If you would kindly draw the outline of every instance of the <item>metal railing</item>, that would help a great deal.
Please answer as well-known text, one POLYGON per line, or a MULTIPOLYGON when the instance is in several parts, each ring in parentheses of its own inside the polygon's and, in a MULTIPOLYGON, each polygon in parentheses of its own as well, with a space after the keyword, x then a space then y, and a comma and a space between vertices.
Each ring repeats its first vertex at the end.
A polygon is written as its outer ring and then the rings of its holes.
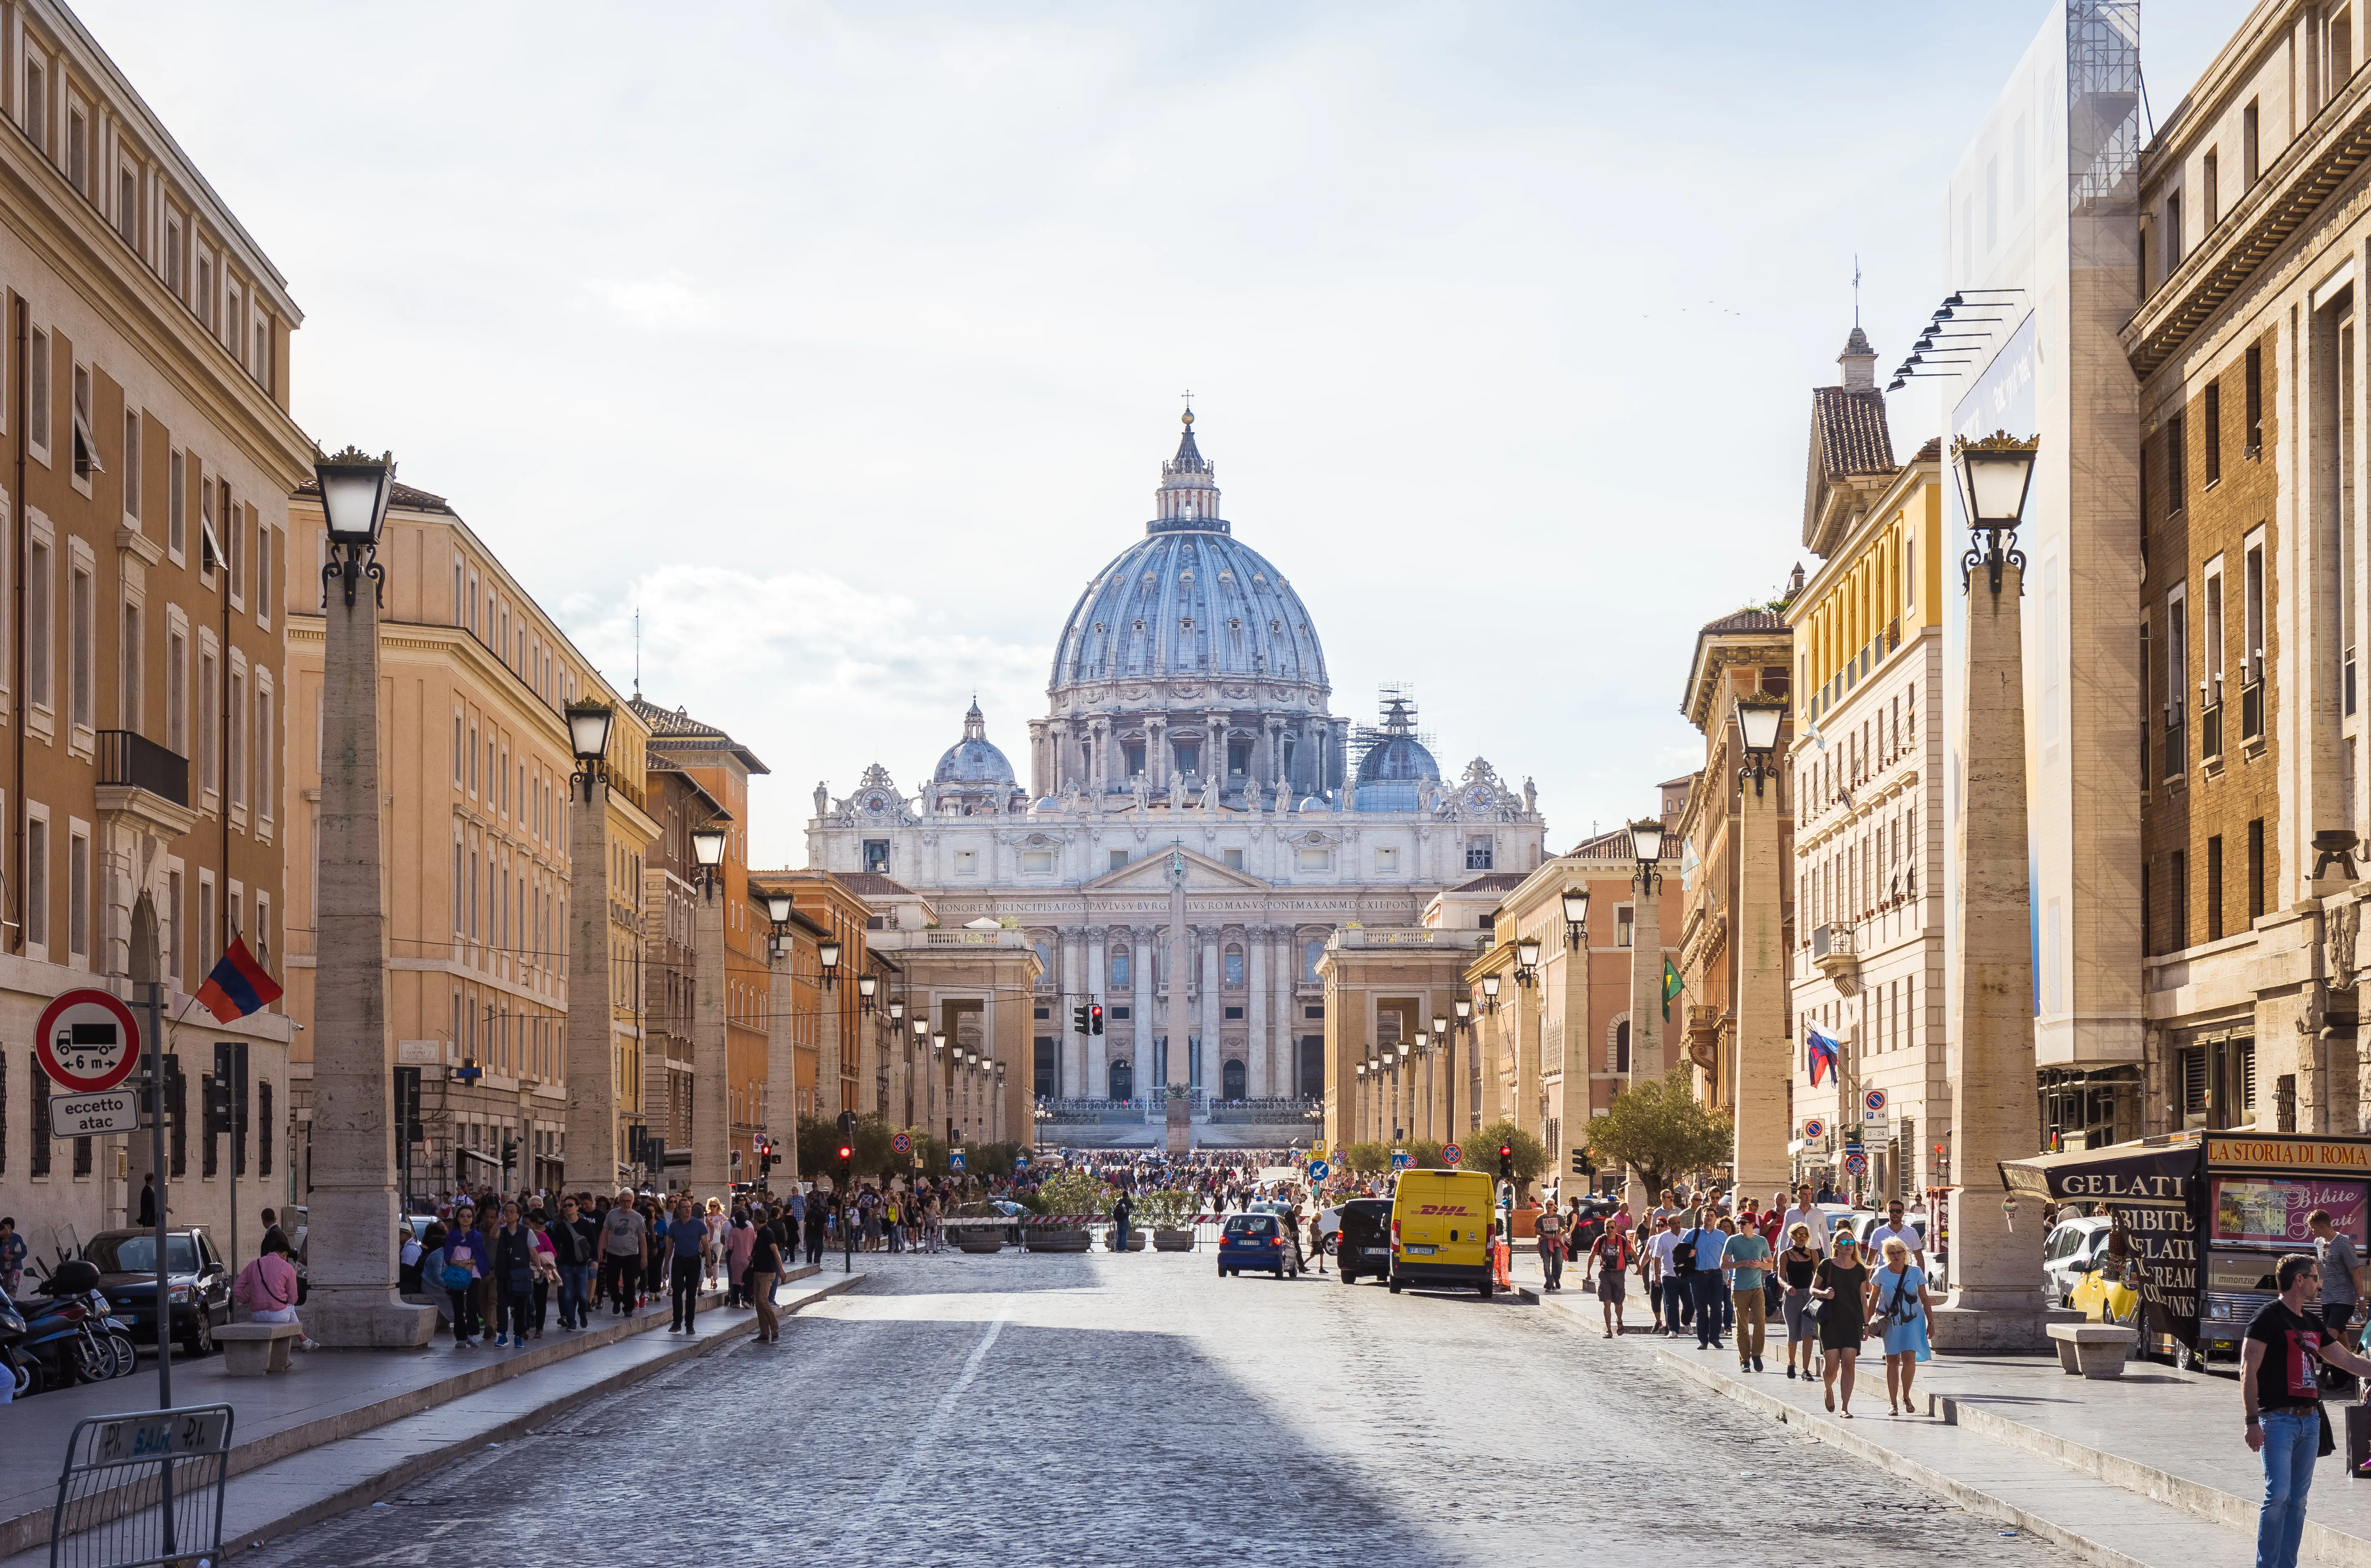
POLYGON ((50 1561, 53 1568, 134 1568, 220 1560, 223 1513, 233 1420, 231 1406, 215 1404, 84 1419, 74 1427, 59 1479, 52 1516, 50 1561))
POLYGON ((2201 756, 2203 761, 2219 758, 2223 752, 2223 725, 2224 707, 2220 700, 2202 706, 2200 734, 2201 756))
POLYGON ((2242 682, 2240 694, 2241 712, 2241 738, 2243 743, 2262 738, 2264 732, 2263 682, 2260 679, 2242 682))
POLYGON ((179 806, 189 806, 189 760, 133 731, 105 730, 97 732, 98 782, 101 785, 125 786, 145 790, 179 806))

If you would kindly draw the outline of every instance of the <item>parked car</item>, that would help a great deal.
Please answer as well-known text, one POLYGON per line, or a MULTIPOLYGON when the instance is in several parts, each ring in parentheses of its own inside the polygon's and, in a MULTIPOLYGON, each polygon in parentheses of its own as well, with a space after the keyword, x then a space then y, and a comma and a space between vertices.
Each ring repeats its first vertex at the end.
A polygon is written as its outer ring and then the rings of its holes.
POLYGON ((1336 1257, 1342 1284, 1354 1284, 1361 1277, 1387 1279, 1391 1271, 1390 1222, 1392 1201, 1382 1198, 1353 1198, 1341 1204, 1336 1257))
POLYGON ((2052 1304, 2064 1308, 2073 1306, 2075 1290, 2088 1271, 2085 1265, 2104 1254, 2112 1221, 2104 1216, 2076 1216, 2060 1220, 2045 1239, 2042 1265, 2045 1296, 2052 1304))
MULTIPOLYGON (((214 1329, 229 1321, 231 1275, 204 1227, 185 1227, 168 1231, 166 1259, 170 1321, 168 1337, 179 1341, 187 1354, 194 1356, 213 1354, 214 1329)), ((156 1239, 152 1229, 118 1229, 100 1232, 85 1244, 81 1256, 99 1271, 98 1286, 134 1342, 157 1340, 155 1297, 156 1239)))

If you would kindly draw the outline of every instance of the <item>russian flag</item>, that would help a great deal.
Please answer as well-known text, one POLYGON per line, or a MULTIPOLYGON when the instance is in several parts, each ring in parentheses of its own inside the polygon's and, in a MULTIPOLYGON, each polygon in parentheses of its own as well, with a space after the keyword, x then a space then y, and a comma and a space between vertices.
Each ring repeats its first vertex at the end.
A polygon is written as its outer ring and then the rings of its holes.
POLYGON ((253 957, 239 936, 235 935, 228 950, 199 988, 195 997, 221 1022, 227 1023, 262 1009, 282 997, 283 990, 253 957))
POLYGON ((1839 1055, 1837 1043, 1816 1029, 1806 1024, 1807 1063, 1810 1083, 1815 1088, 1821 1083, 1823 1070, 1831 1076, 1837 1071, 1839 1055))

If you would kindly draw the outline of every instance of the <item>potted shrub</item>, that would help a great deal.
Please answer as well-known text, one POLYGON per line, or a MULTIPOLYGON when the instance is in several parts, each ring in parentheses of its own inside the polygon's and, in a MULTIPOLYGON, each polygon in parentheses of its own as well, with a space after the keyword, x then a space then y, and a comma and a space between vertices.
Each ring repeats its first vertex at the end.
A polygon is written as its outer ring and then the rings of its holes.
POLYGON ((1000 1251, 1012 1220, 1000 1209, 983 1200, 955 1205, 943 1224, 946 1236, 960 1251, 968 1253, 994 1253, 1000 1251))
MULTIPOLYGON (((1045 1214, 1055 1216, 1101 1216, 1108 1212, 1112 1194, 1102 1180, 1081 1171, 1063 1171, 1040 1183, 1037 1194, 1045 1214)), ((1084 1224, 1059 1226, 1031 1225, 1024 1229, 1024 1247, 1031 1251, 1087 1251, 1092 1232, 1084 1224)))
POLYGON ((1137 1210, 1139 1220, 1151 1232, 1156 1251, 1191 1251, 1195 1245, 1194 1221, 1199 1206, 1193 1193, 1174 1188, 1152 1193, 1140 1201, 1137 1210))

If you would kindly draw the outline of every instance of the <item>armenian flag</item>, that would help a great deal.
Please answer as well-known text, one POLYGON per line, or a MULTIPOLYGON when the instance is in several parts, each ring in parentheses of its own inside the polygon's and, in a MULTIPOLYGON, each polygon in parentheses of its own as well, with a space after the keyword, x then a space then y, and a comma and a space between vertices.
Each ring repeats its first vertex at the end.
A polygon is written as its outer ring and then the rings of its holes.
POLYGON ((220 1022, 228 1023, 262 1009, 282 997, 283 989, 251 954, 240 936, 234 935, 228 950, 196 992, 196 997, 220 1022))

